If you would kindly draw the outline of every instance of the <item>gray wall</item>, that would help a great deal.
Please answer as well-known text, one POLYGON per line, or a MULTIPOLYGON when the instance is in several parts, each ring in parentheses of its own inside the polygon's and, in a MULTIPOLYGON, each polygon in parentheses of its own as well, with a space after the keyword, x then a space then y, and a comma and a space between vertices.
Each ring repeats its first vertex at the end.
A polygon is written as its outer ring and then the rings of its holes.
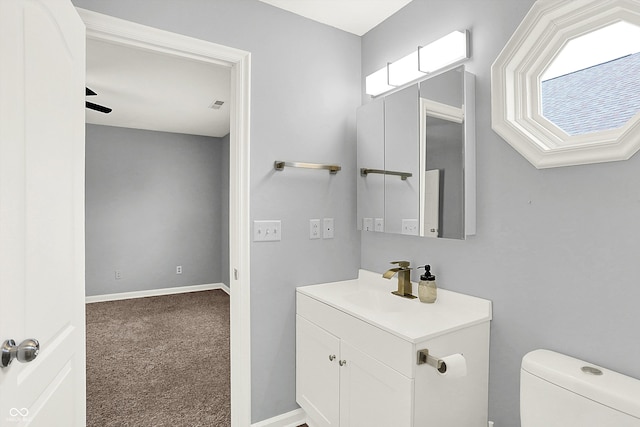
POLYGON ((73 0, 77 6, 162 29, 245 50, 252 53, 251 112, 251 217, 256 220, 278 219, 282 221, 282 241, 252 243, 251 251, 252 418, 256 422, 296 409, 295 396, 295 286, 357 277, 361 239, 355 227, 356 198, 355 189, 355 112, 360 103, 360 38, 273 7, 256 0, 136 0, 73 0), (290 169, 280 172, 273 171, 274 160, 339 163, 344 169, 332 177, 325 171, 290 169), (309 219, 331 217, 335 219, 335 239, 308 240, 309 219))
POLYGON ((216 138, 94 125, 86 125, 86 292, 88 296, 190 285, 217 283, 223 281, 225 272, 221 260, 228 259, 228 251, 222 245, 228 226, 223 212, 224 194, 228 194, 228 179, 223 180, 222 165, 229 162, 223 159, 222 139, 216 138), (176 265, 181 265, 184 271, 180 276, 176 274, 176 265), (123 278, 115 280, 114 270, 120 270, 123 278))
POLYGON ((534 0, 415 0, 396 15, 363 37, 362 50, 363 77, 421 45, 456 29, 471 29, 473 56, 467 68, 477 76, 477 235, 465 241, 441 240, 363 232, 361 249, 362 267, 382 273, 393 259, 409 259, 413 265, 430 263, 441 287, 493 300, 494 318, 491 331, 490 418, 500 427, 518 426, 519 365, 524 354, 536 348, 549 348, 640 378, 638 326, 640 322, 638 278, 640 274, 640 154, 627 161, 541 170, 537 170, 492 131, 490 121, 490 66, 532 4, 534 0))

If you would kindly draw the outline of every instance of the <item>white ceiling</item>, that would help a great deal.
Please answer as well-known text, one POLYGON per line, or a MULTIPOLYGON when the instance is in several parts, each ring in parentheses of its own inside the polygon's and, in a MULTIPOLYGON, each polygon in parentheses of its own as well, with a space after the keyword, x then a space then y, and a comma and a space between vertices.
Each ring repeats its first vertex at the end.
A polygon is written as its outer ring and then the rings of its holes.
MULTIPOLYGON (((113 108, 112 113, 106 114, 86 109, 86 123, 217 137, 228 135, 230 126, 230 70, 225 67, 92 39, 87 39, 87 54, 86 83, 98 96, 87 96, 87 101, 113 108), (208 108, 217 100, 225 101, 219 111, 208 108)), ((364 34, 403 7, 412 0, 259 0, 271 5, 360 36, 364 34)))
POLYGON ((173 56, 160 54, 126 46, 87 39, 86 86, 96 92, 98 96, 86 96, 87 101, 113 108, 112 113, 106 114, 86 109, 86 123, 219 137, 229 134, 230 122, 229 100, 230 96, 230 70, 226 67, 173 56), (217 99, 225 102, 219 110, 209 108, 217 99))
POLYGON ((259 0, 263 2, 308 18, 334 27, 361 36, 396 12, 412 0, 259 0))

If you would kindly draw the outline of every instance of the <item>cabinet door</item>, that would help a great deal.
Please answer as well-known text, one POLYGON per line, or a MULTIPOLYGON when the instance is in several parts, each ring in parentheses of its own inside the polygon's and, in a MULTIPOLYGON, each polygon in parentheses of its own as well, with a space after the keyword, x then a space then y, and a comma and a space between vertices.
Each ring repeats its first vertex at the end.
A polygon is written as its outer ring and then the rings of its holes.
POLYGON ((413 380, 401 374, 355 348, 346 342, 341 341, 341 359, 343 365, 340 369, 340 427, 411 427, 413 422, 413 380))
POLYGON ((419 122, 418 108, 419 104, 418 85, 412 85, 406 88, 385 97, 384 156, 385 169, 388 173, 384 176, 385 232, 390 233, 418 235, 420 175, 419 166, 419 146, 418 142, 419 122), (387 174, 390 172, 399 172, 412 175, 403 179, 399 176, 387 174))
POLYGON ((296 401, 305 411, 314 427, 339 426, 339 390, 340 384, 338 364, 341 340, 297 314, 296 327, 296 401))
POLYGON ((380 98, 358 108, 357 113, 357 169, 358 173, 357 188, 357 230, 384 232, 384 174, 372 173, 361 174, 361 169, 384 170, 384 100, 380 98))

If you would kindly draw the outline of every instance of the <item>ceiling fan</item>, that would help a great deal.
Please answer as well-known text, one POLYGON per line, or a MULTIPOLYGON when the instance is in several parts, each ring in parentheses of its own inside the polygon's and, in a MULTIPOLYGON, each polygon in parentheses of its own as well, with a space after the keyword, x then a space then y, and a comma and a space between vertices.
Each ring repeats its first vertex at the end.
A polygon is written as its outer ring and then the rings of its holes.
MULTIPOLYGON (((101 105, 86 101, 86 108, 87 108, 100 112, 107 114, 111 112, 112 110, 111 108, 107 107, 101 105)), ((85 87, 86 91, 86 96, 93 96, 97 95, 97 93, 87 87, 85 87)))

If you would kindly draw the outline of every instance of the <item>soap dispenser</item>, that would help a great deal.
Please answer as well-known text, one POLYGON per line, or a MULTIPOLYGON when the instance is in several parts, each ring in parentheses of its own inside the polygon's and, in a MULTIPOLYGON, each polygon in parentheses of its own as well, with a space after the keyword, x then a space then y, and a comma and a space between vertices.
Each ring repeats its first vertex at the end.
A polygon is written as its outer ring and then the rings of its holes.
POLYGON ((424 268, 425 270, 424 274, 420 276, 420 279, 418 289, 418 295, 421 302, 426 303, 434 303, 437 298, 437 288, 435 278, 435 276, 431 274, 430 265, 425 265, 417 268, 424 268))

